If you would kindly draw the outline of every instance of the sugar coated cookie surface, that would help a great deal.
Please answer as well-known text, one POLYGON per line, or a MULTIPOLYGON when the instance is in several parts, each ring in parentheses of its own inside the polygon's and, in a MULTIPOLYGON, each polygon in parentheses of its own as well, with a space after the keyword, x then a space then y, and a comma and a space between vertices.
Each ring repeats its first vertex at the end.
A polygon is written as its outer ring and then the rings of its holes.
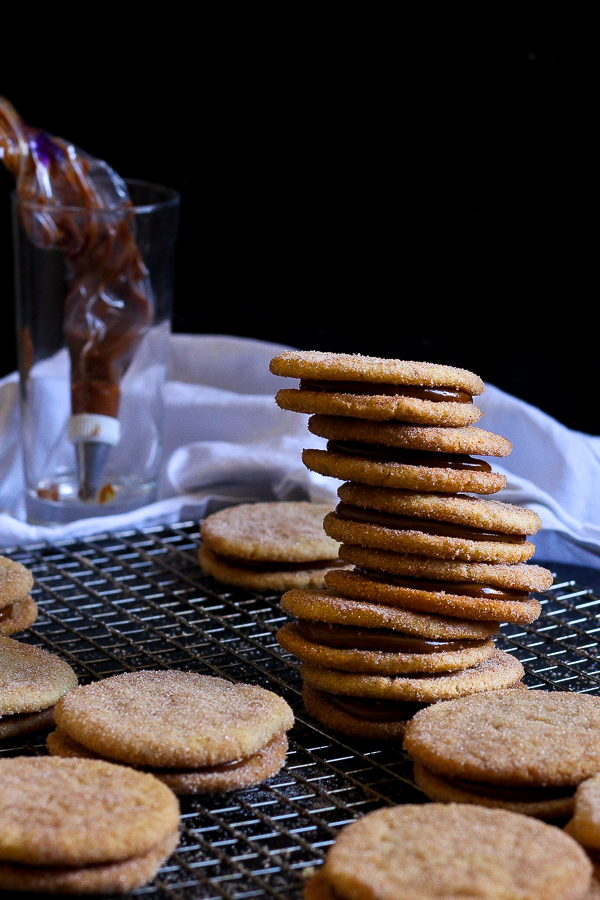
POLYGON ((511 687, 524 677, 524 668, 516 658, 496 648, 490 657, 477 665, 451 673, 401 675, 395 676, 355 673, 326 668, 306 662, 302 663, 301 671, 303 682, 323 692, 384 700, 399 700, 431 703, 486 691, 493 691, 511 687))
POLYGON ((31 590, 33 586, 33 577, 30 572, 23 564, 4 556, 0 556, 0 609, 26 596, 31 590))
POLYGON ((594 851, 600 851, 600 774, 596 774, 578 785, 574 798, 573 816, 567 827, 568 832, 583 846, 594 851))
POLYGON ((0 716, 9 716, 37 712, 53 705, 67 692, 77 686, 78 681, 74 670, 61 658, 39 647, 23 643, 8 637, 0 637, 0 716))
POLYGON ((472 807, 467 804, 405 804, 368 813, 341 830, 316 878, 316 894, 309 882, 305 894, 306 900, 319 900, 328 896, 318 885, 324 881, 334 897, 349 900, 365 897, 373 900, 450 900, 469 897, 478 900, 584 900, 591 884, 593 867, 580 846, 558 828, 516 813, 472 807))
POLYGON ((298 562, 303 563, 319 560, 331 560, 337 557, 338 544, 326 536, 322 528, 323 517, 332 509, 331 505, 298 501, 282 501, 244 504, 228 507, 208 516, 201 524, 201 537, 213 552, 241 560, 267 562, 298 562))
POLYGON ((350 441, 392 447, 461 454, 472 454, 480 456, 503 457, 508 456, 512 450, 512 443, 502 436, 471 425, 460 428, 408 424, 400 422, 372 421, 347 417, 319 415, 310 416, 307 429, 313 434, 328 440, 350 441))
POLYGON ((422 385, 448 385, 464 389, 472 394, 481 394, 484 390, 484 384, 478 376, 464 369, 432 363, 382 358, 353 354, 316 351, 296 351, 291 350, 282 352, 270 361, 270 371, 276 375, 295 378, 312 378, 320 380, 361 380, 397 384, 422 385))
POLYGON ((174 670, 144 670, 110 677, 78 688, 56 705, 55 722, 73 739, 103 757, 135 765, 168 768, 194 768, 231 762, 255 754, 277 735, 291 729, 294 719, 292 710, 283 698, 259 686, 230 682, 222 678, 174 670))
POLYGON ((558 691, 530 690, 526 692, 502 691, 457 699, 430 707, 416 714, 407 730, 403 745, 410 756, 438 775, 470 782, 509 786, 573 787, 600 771, 600 698, 592 695, 558 691))
POLYGON ((470 492, 484 494, 494 494, 506 486, 506 476, 492 471, 447 468, 435 465, 435 459, 427 465, 404 463, 390 459, 375 459, 356 453, 351 455, 338 449, 328 449, 307 448, 302 451, 302 461, 308 469, 322 475, 345 481, 351 481, 378 487, 419 491, 424 492, 429 491, 455 493, 460 492, 470 492))
POLYGON ((31 596, 28 595, 22 599, 16 601, 0 610, 0 636, 10 636, 23 631, 30 627, 36 620, 38 615, 38 608, 36 603, 31 596))
POLYGON ((541 603, 526 591, 508 590, 465 582, 438 581, 398 576, 369 569, 352 570, 327 573, 324 580, 327 589, 340 592, 349 598, 430 614, 448 617, 456 617, 474 622, 508 622, 518 624, 527 624, 537 620, 541 611, 541 603))
POLYGON ((179 804, 173 792, 152 776, 129 768, 95 760, 65 759, 37 756, 0 759, 0 860, 5 863, 35 866, 84 866, 124 860, 150 851, 177 830, 179 821, 179 804))

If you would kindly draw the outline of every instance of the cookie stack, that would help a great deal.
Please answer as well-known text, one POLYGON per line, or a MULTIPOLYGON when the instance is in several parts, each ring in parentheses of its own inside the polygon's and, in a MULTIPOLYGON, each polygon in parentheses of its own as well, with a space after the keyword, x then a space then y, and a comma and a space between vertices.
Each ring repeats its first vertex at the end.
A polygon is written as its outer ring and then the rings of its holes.
POLYGON ((509 440, 476 427, 482 413, 473 400, 485 390, 482 380, 473 373, 450 366, 317 351, 287 351, 270 360, 271 373, 300 380, 299 386, 278 390, 275 400, 281 408, 309 415, 308 431, 328 441, 324 449, 305 448, 302 459, 308 470, 340 480, 338 507, 323 517, 324 532, 340 544, 339 556, 349 567, 325 572, 325 590, 291 590, 282 595, 282 607, 295 619, 278 631, 278 642, 302 661, 303 693, 306 709, 335 730, 362 737, 399 738, 416 710, 437 701, 475 693, 521 686, 524 671, 519 661, 497 648, 494 639, 502 622, 532 623, 542 608, 530 592, 548 589, 553 574, 529 562, 536 548, 527 538, 541 528, 540 518, 530 510, 489 498, 503 488, 507 480, 482 457, 505 457, 513 450, 509 440))
POLYGON ((29 593, 33 586, 33 577, 28 569, 19 562, 0 555, 0 635, 6 637, 24 631, 34 623, 38 614, 38 606, 29 593))

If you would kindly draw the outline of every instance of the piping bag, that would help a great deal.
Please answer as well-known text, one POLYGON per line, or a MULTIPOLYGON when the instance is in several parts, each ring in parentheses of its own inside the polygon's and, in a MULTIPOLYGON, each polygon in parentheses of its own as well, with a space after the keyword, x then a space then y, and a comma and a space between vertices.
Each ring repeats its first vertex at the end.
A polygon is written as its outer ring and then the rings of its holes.
POLYGON ((106 458, 122 436, 119 419, 120 383, 143 336, 150 327, 153 316, 153 302, 149 276, 136 243, 132 205, 125 182, 105 161, 96 159, 69 142, 26 124, 9 101, 0 96, 0 160, 14 177, 22 226, 32 244, 40 249, 64 252, 67 274, 63 329, 71 367, 71 412, 67 433, 76 450, 80 500, 98 501, 106 458))

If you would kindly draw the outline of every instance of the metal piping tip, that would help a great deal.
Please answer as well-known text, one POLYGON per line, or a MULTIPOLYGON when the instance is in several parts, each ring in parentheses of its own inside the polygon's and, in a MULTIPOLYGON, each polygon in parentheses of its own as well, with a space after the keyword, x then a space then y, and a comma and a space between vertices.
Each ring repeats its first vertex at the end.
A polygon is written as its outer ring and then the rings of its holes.
POLYGON ((79 482, 79 498, 83 501, 96 501, 101 485, 103 472, 107 457, 111 448, 120 441, 120 422, 113 417, 96 414, 84 414, 72 415, 68 427, 68 435, 75 445, 79 482))

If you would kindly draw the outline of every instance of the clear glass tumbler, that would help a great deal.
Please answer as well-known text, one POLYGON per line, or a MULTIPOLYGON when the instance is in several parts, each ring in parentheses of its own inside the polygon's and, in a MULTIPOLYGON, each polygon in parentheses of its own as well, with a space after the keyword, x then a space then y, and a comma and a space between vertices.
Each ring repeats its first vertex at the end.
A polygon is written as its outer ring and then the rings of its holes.
POLYGON ((93 516, 129 512, 156 499, 162 452, 164 389, 168 368, 180 197, 174 189, 139 181, 127 181, 132 206, 108 210, 56 207, 20 201, 13 195, 13 222, 17 333, 27 520, 32 523, 59 524, 93 516))

